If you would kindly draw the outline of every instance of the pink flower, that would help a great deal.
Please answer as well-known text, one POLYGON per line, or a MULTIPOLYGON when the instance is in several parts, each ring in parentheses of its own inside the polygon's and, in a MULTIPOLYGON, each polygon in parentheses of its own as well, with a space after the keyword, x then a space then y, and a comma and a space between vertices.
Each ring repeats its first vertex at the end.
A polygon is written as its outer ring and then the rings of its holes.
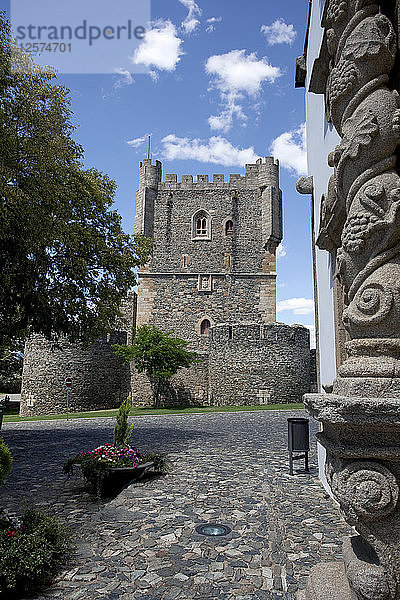
POLYGON ((15 529, 11 529, 7 531, 6 535, 9 537, 15 536, 17 533, 15 529))

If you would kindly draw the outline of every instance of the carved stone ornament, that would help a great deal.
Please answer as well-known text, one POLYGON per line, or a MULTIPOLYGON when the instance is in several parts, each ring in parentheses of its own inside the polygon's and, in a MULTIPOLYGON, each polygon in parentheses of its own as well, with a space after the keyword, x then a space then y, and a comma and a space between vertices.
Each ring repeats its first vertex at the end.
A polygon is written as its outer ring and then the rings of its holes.
POLYGON ((359 519, 375 520, 388 515, 394 511, 398 503, 399 490, 395 476, 385 467, 377 463, 359 461, 348 464, 342 471, 332 473, 331 484, 333 492, 348 516, 355 525, 359 519))
POLYGON ((399 1, 376 3, 372 0, 326 0, 322 20, 324 34, 320 56, 315 62, 310 86, 315 93, 324 93, 327 118, 333 125, 342 140, 326 159, 334 171, 322 201, 317 245, 336 256, 336 275, 343 287, 344 299, 343 322, 348 334, 346 346, 347 358, 340 367, 331 393, 305 396, 305 404, 310 413, 322 423, 324 429, 316 436, 327 451, 326 473, 328 481, 346 519, 361 534, 344 545, 344 563, 337 568, 335 584, 332 565, 328 570, 332 575, 331 591, 318 594, 318 580, 324 578, 322 565, 314 567, 306 593, 298 597, 313 600, 331 597, 340 600, 400 600, 400 515, 399 504, 400 452, 400 180, 397 157, 400 140, 400 103, 394 80, 398 81, 399 62, 397 36, 399 1))

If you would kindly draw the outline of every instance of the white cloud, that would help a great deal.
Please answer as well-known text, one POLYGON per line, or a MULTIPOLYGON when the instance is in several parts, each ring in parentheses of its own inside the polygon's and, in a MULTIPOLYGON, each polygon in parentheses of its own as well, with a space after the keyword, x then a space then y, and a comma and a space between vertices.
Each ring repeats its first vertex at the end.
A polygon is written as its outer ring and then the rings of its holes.
POLYGON ((290 311, 297 315, 301 315, 312 314, 314 311, 314 302, 312 299, 300 298, 292 298, 287 300, 277 301, 277 312, 290 311))
POLYGON ((206 32, 208 32, 209 33, 214 31, 215 29, 215 25, 216 23, 220 23, 222 21, 222 17, 221 16, 219 17, 212 17, 206 20, 206 22, 208 25, 206 28, 206 32))
POLYGON ((121 68, 116 68, 115 67, 114 72, 121 76, 115 81, 113 88, 117 89, 126 85, 131 85, 134 83, 134 79, 129 71, 121 68))
POLYGON ((278 260, 286 256, 287 253, 286 248, 282 243, 277 247, 276 254, 276 259, 278 260))
POLYGON ((277 18, 270 26, 264 25, 261 28, 261 32, 265 34, 268 44, 272 45, 284 43, 292 44, 297 34, 292 24, 286 24, 282 18, 277 18))
POLYGON ((307 158, 305 142, 305 124, 303 124, 295 130, 286 132, 274 139, 270 147, 270 150, 274 157, 279 159, 281 166, 286 168, 296 175, 299 176, 307 174, 307 158))
POLYGON ((212 84, 219 92, 224 108, 220 115, 214 115, 209 118, 209 124, 212 129, 227 131, 231 126, 235 115, 242 121, 246 120, 242 105, 245 95, 253 97, 259 93, 264 82, 274 83, 281 74, 279 67, 272 66, 265 57, 258 59, 255 53, 246 54, 246 50, 234 50, 226 54, 209 56, 205 67, 206 71, 213 79, 212 84))
POLYGON ((308 324, 304 326, 307 327, 309 329, 310 333, 310 347, 311 349, 316 348, 316 342, 315 329, 315 325, 310 325, 308 324))
MULTIPOLYGON (((159 70, 174 71, 183 53, 181 49, 182 40, 177 35, 176 27, 169 21, 159 21, 154 23, 151 29, 146 33, 143 41, 135 51, 131 59, 134 64, 142 64, 148 67, 153 67, 159 70)), ((150 73, 156 79, 154 69, 150 73)))
POLYGON ((231 98, 227 98, 226 101, 227 105, 226 109, 222 111, 219 115, 211 115, 208 119, 209 126, 213 130, 217 130, 227 132, 231 128, 235 114, 243 123, 248 119, 245 115, 241 106, 236 103, 236 99, 231 98))
POLYGON ((245 50, 234 50, 228 53, 220 55, 213 55, 207 60, 206 67, 207 73, 216 77, 215 85, 223 92, 229 93, 246 92, 253 95, 260 91, 262 82, 266 80, 272 83, 281 75, 280 69, 269 64, 267 58, 258 59, 255 53, 251 53, 247 56, 245 50))
POLYGON ((143 144, 146 140, 146 137, 148 136, 144 136, 140 137, 127 141, 127 144, 132 147, 136 148, 143 144))
POLYGON ((253 147, 245 148, 241 149, 234 146, 225 138, 218 136, 213 136, 207 141, 198 139, 180 138, 173 134, 169 134, 161 140, 163 157, 168 160, 181 159, 187 159, 196 160, 200 162, 218 164, 226 166, 242 166, 247 163, 254 163, 258 157, 255 153, 253 147))
POLYGON ((182 27, 185 33, 188 34, 192 33, 198 26, 200 22, 197 17, 203 14, 201 10, 194 0, 178 0, 188 9, 188 13, 185 19, 182 23, 182 27))

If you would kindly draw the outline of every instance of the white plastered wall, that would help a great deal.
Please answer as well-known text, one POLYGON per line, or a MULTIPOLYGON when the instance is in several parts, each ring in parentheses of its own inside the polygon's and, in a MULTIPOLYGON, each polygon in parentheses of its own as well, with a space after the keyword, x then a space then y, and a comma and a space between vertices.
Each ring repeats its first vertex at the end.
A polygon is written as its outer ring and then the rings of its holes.
MULTIPOLYGON (((324 99, 323 95, 309 92, 308 88, 315 59, 318 57, 322 40, 323 30, 320 24, 323 6, 323 0, 313 0, 309 29, 307 56, 306 101, 306 134, 308 169, 308 174, 313 176, 314 190, 314 210, 316 235, 318 235, 320 212, 321 195, 327 192, 329 179, 333 170, 327 165, 327 157, 330 151, 339 143, 340 139, 335 129, 326 121, 324 99)), ((317 296, 319 319, 319 350, 320 376, 321 386, 332 383, 336 375, 336 360, 334 326, 333 279, 333 269, 329 252, 316 248, 316 262, 317 296)), ((324 472, 325 458, 325 449, 318 443, 319 475, 324 486, 330 493, 324 472)))

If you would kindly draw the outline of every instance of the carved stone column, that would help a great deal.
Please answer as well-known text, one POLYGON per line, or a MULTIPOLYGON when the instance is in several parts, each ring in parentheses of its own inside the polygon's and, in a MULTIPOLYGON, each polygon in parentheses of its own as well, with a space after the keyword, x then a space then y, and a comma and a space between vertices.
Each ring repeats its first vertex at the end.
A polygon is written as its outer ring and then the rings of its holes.
POLYGON ((334 172, 321 208, 321 222, 317 245, 336 254, 336 274, 343 287, 345 306, 343 320, 349 340, 346 344, 347 358, 339 369, 331 394, 306 395, 304 400, 308 411, 324 425, 318 439, 327 451, 326 474, 334 495, 340 505, 346 519, 360 533, 344 544, 344 565, 316 566, 312 572, 306 594, 299 597, 315 600, 335 599, 340 600, 400 600, 400 509, 399 505, 400 459, 400 183, 396 154, 400 138, 399 96, 392 83, 394 66, 397 59, 397 43, 393 16, 396 2, 381 2, 382 8, 370 0, 326 0, 322 24, 325 30, 320 58, 316 62, 311 82, 311 90, 325 93, 327 117, 341 137, 341 142, 329 156, 328 161, 334 172))

